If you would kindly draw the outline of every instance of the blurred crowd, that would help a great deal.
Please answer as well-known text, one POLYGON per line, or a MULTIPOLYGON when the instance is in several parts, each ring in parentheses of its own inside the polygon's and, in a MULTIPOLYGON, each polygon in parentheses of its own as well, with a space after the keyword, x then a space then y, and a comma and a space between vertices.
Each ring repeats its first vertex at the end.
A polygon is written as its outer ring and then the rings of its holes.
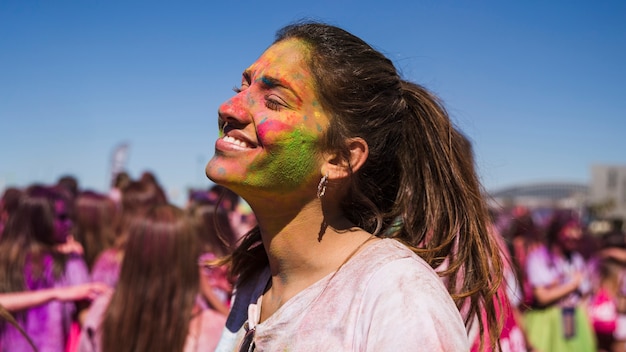
POLYGON ((35 184, 22 188, 6 188, 0 203, 0 301, 5 317, 0 323, 0 351, 7 351, 79 351, 178 351, 213 350, 219 339, 229 310, 233 281, 222 261, 230 254, 239 238, 255 225, 255 219, 249 207, 237 195, 222 187, 216 186, 203 190, 190 190, 187 203, 183 208, 171 204, 154 174, 146 170, 137 179, 124 172, 115 175, 109 192, 104 193, 81 188, 74 176, 63 176, 54 184, 35 184))
MULTIPOLYGON (((182 208, 171 204, 154 174, 146 171, 135 179, 126 173, 117 174, 108 193, 82 189, 74 176, 63 176, 55 185, 34 184, 24 188, 7 188, 0 203, 0 304, 10 313, 0 324, 0 351, 31 351, 34 345, 39 351, 175 351, 213 350, 219 339, 229 310, 234 281, 224 263, 242 236, 256 225, 255 217, 248 205, 230 190, 219 186, 189 191, 187 204, 182 208)), ((519 346, 536 351, 626 351, 626 238, 620 225, 603 234, 591 234, 581 216, 576 211, 557 209, 531 209, 517 206, 492 210, 492 234, 500 241, 507 266, 503 288, 509 301, 510 319, 504 322, 501 351, 519 351, 519 346)))
POLYGON ((622 225, 617 221, 610 230, 603 233, 591 233, 583 215, 578 211, 567 209, 534 209, 518 206, 507 209, 495 209, 492 214, 494 232, 501 241, 508 266, 505 277, 505 285, 514 316, 521 328, 526 346, 532 351, 626 351, 626 240, 622 225))

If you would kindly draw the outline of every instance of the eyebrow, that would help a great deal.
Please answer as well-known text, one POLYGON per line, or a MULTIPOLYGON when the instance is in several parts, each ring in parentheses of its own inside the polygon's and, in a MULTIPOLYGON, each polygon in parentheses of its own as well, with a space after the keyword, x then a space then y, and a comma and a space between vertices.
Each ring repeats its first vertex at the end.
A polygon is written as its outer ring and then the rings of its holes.
MULTIPOLYGON (((298 94, 289 84, 289 83, 284 80, 277 78, 269 76, 264 75, 259 79, 262 85, 269 89, 274 88, 281 88, 286 90, 292 93, 300 103, 302 100, 298 94)), ((248 74, 250 73, 245 72, 248 74)))

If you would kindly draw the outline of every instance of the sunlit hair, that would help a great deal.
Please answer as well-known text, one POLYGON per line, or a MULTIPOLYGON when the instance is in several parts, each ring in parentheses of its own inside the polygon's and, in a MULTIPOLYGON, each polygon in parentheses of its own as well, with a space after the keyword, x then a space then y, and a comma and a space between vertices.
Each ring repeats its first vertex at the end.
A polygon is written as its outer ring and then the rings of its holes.
POLYGON ((79 193, 75 201, 75 211, 74 236, 76 240, 80 242, 83 247, 85 260, 89 268, 92 268, 95 260, 100 253, 114 245, 116 225, 118 221, 119 213, 114 201, 106 195, 92 191, 84 191, 79 193))
POLYGON ((102 326, 102 343, 103 351, 117 352, 130 351, 182 351, 188 332, 199 284, 198 260, 199 252, 199 241, 191 221, 184 211, 172 205, 159 205, 148 211, 144 217, 135 218, 130 225, 129 235, 118 284, 104 315, 102 326))
MULTIPOLYGON (((469 325, 475 316, 482 320, 481 310, 485 309, 491 342, 495 344, 500 331, 494 300, 502 275, 502 263, 498 247, 487 230, 488 213, 472 159, 468 153, 465 139, 453 125, 444 107, 437 97, 420 85, 402 79, 391 61, 360 39, 342 29, 325 24, 305 22, 287 26, 277 33, 276 43, 293 38, 306 43, 309 50, 304 53, 315 80, 316 95, 325 112, 330 116, 330 125, 319 145, 321 151, 333 151, 348 161, 350 153, 345 142, 347 138, 361 137, 368 143, 369 155, 363 166, 352 175, 350 187, 342 202, 342 209, 348 218, 362 228, 381 237, 391 237, 407 245, 435 269, 446 261, 446 269, 440 273, 458 307, 470 307, 465 322, 469 325)), ((260 242, 259 229, 253 229, 233 256, 234 272, 245 277, 268 261, 260 242)))

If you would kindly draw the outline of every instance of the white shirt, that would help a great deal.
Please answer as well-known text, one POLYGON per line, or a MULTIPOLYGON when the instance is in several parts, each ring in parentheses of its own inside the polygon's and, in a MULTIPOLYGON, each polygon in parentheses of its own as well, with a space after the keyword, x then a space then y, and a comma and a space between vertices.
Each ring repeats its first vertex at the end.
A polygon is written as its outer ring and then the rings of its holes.
POLYGON ((455 351, 469 351, 469 344, 467 334, 460 314, 439 277, 426 262, 396 240, 386 239, 371 244, 359 252, 333 275, 329 275, 291 298, 264 322, 258 323, 261 301, 260 297, 270 278, 269 269, 265 268, 258 277, 238 287, 231 312, 216 352, 237 351, 245 333, 243 326, 247 319, 256 328, 255 337, 256 351, 455 351))

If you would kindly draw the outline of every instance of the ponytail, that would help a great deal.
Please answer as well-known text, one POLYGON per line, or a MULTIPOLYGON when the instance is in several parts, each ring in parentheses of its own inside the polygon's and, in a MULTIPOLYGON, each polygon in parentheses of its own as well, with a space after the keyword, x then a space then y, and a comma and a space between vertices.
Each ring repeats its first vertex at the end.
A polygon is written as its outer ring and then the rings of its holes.
MULTIPOLYGON (((465 321, 467 326, 477 317, 482 335, 484 323, 483 310, 490 326, 499 326, 496 315, 497 290, 501 282, 503 265, 499 247, 489 231, 489 215, 475 170, 471 145, 467 138, 453 126, 441 102, 422 86, 402 80, 402 99, 406 105, 406 113, 402 121, 403 142, 396 154, 400 164, 400 185, 396 199, 397 212, 402 220, 402 226, 392 236, 410 247, 445 278, 446 285, 460 310, 468 309, 465 321)), ((489 329, 493 343, 498 339, 499 329, 489 329)))

